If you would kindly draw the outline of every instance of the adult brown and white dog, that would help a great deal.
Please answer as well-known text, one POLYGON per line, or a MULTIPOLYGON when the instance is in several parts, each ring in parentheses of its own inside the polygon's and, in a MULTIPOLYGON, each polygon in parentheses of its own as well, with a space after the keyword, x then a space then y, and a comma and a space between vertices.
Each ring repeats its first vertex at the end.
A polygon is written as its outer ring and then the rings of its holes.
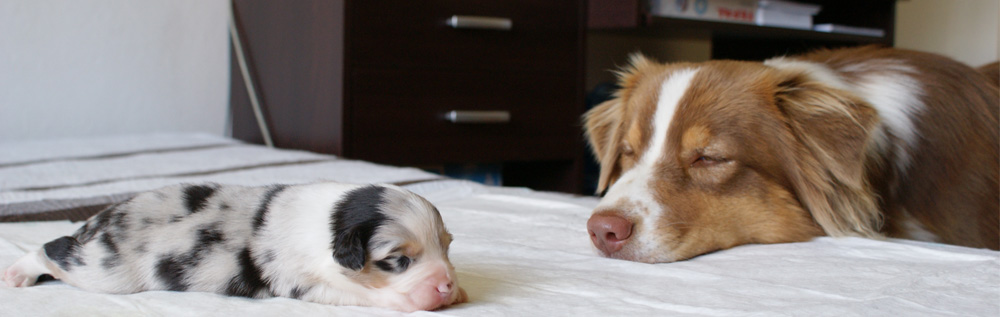
POLYGON ((806 241, 818 236, 900 237, 998 250, 998 220, 1000 205, 998 182, 998 78, 988 78, 984 72, 996 73, 996 64, 979 71, 939 55, 890 48, 862 47, 819 51, 800 56, 776 58, 761 62, 720 61, 660 64, 636 54, 630 66, 620 72, 620 89, 613 98, 589 111, 584 117, 586 132, 600 166, 599 192, 607 190, 587 224, 593 244, 604 256, 644 262, 672 262, 744 244, 806 241))
POLYGON ((2 277, 7 286, 24 287, 34 285, 40 277, 47 275, 86 290, 121 294, 152 290, 197 291, 255 298, 282 296, 326 304, 376 306, 406 311, 428 310, 466 301, 467 295, 457 284, 457 277, 448 257, 448 248, 452 238, 445 228, 437 209, 423 198, 396 186, 318 183, 305 185, 253 187, 214 184, 178 185, 140 194, 128 201, 111 207, 91 218, 73 235, 56 239, 29 253, 5 270, 2 277))

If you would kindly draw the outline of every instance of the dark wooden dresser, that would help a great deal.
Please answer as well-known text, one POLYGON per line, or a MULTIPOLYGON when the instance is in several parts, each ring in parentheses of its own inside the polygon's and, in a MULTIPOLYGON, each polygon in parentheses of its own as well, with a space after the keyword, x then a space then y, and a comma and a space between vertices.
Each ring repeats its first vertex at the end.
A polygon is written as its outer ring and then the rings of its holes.
MULTIPOLYGON (((538 189, 579 192, 583 141, 580 117, 583 112, 585 5, 581 0, 427 0, 331 1, 319 0, 271 1, 235 0, 234 7, 250 66, 264 107, 263 112, 277 147, 300 149, 387 164, 410 166, 431 166, 454 163, 501 163, 504 185, 526 186, 538 189)), ((234 57, 231 90, 234 138, 260 143, 262 139, 249 102, 241 73, 234 57)))

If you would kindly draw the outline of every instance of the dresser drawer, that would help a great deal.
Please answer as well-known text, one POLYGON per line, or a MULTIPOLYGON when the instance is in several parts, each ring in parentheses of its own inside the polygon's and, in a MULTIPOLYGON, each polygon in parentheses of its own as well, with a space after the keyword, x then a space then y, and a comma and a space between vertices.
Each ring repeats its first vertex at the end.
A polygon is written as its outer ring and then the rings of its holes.
POLYGON ((577 104, 575 81, 567 74, 554 72, 463 72, 440 70, 409 72, 386 70, 358 70, 353 78, 349 120, 345 120, 350 132, 349 157, 396 164, 412 164, 454 162, 488 162, 555 159, 572 159, 577 153, 582 138, 579 128, 579 115, 583 106, 577 104), (454 123, 445 119, 445 114, 453 110, 480 111, 501 111, 509 113, 510 119, 505 123, 454 123))
POLYGON ((349 59, 352 66, 377 67, 406 67, 499 70, 520 69, 575 70, 579 65, 583 21, 581 13, 581 1, 571 0, 542 1, 536 0, 497 0, 475 1, 461 0, 433 1, 387 0, 383 1, 348 1, 349 18, 348 25, 349 59), (510 30, 474 29, 456 29, 446 23, 452 16, 470 16, 508 19, 511 24, 510 30))

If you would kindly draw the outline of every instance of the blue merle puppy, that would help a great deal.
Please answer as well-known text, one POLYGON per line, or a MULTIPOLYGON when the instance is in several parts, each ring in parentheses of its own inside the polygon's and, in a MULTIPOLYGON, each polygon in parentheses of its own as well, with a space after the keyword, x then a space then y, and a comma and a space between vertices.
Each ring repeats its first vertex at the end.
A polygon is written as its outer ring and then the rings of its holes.
POLYGON ((85 290, 121 294, 152 290, 199 291, 254 298, 281 296, 326 304, 386 307, 404 311, 431 310, 468 300, 464 290, 458 287, 454 269, 447 256, 452 237, 447 231, 436 208, 422 197, 393 185, 361 185, 319 183, 304 185, 253 187, 211 184, 174 186, 140 194, 130 200, 113 206, 92 217, 75 234, 56 239, 25 255, 4 271, 3 279, 10 288, 32 286, 45 274, 85 290))

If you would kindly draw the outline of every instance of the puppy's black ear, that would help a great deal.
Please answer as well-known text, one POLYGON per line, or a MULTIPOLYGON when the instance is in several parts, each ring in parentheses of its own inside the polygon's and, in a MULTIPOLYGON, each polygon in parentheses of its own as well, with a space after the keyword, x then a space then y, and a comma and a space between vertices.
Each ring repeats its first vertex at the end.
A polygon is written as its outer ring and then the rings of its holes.
POLYGON ((337 235, 334 242, 334 258, 340 265, 356 271, 362 269, 366 261, 367 256, 366 243, 355 231, 344 235, 337 235))
POLYGON ((344 195, 334 208, 331 219, 331 227, 333 231, 332 249, 334 259, 341 265, 356 271, 362 269, 366 263, 368 255, 368 245, 371 238, 375 233, 377 228, 383 224, 387 219, 379 208, 383 203, 383 194, 386 188, 372 185, 352 190, 344 195))

